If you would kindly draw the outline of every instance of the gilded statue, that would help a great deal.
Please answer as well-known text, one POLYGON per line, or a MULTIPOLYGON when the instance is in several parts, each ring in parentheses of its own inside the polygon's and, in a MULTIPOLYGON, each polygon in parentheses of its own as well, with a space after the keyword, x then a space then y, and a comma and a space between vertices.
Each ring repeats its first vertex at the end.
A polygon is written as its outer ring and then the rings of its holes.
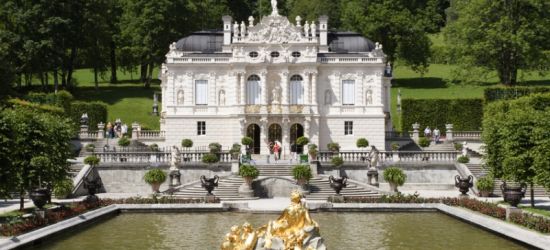
POLYGON ((254 231, 250 224, 246 223, 241 226, 233 226, 230 233, 227 234, 221 246, 221 250, 242 250, 265 249, 290 250, 322 250, 326 249, 322 239, 319 235, 319 225, 310 216, 307 207, 301 203, 302 194, 296 190, 291 193, 291 204, 283 212, 278 219, 272 221, 254 231))

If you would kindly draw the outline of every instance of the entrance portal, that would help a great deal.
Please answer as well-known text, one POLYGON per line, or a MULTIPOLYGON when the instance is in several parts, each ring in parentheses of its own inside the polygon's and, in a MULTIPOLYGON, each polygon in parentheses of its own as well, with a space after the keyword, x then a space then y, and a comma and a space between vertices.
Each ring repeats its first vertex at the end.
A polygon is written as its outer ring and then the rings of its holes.
POLYGON ((255 124, 250 124, 247 128, 247 135, 245 136, 252 138, 253 142, 250 146, 250 152, 253 154, 260 154, 260 143, 261 145, 260 134, 261 130, 259 125, 255 124))
MULTIPOLYGON (((268 139, 269 143, 273 143, 276 141, 282 142, 282 129, 280 125, 278 124, 273 124, 269 126, 268 135, 268 139)), ((271 151, 274 149, 270 148, 270 153, 274 153, 271 151)))
POLYGON ((302 125, 295 123, 297 124, 293 124, 290 129, 290 138, 291 152, 295 152, 299 154, 303 153, 303 146, 298 146, 296 143, 297 138, 304 136, 304 130, 302 125))

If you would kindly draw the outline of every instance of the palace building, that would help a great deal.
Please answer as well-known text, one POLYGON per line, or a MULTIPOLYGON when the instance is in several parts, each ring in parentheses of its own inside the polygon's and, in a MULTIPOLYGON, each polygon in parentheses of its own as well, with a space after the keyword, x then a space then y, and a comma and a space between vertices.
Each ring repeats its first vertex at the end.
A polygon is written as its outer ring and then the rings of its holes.
POLYGON ((216 141, 226 148, 235 143, 240 143, 242 137, 248 136, 254 139, 253 150, 254 154, 269 154, 269 142, 279 140, 286 155, 295 149, 299 151, 303 149, 292 146, 299 137, 306 136, 323 151, 329 142, 338 142, 343 150, 356 150, 356 139, 363 137, 380 149, 385 149, 385 131, 391 129, 390 108, 390 97, 391 77, 386 68, 386 57, 382 50, 382 46, 356 33, 329 31, 329 21, 327 16, 303 22, 299 16, 292 24, 286 17, 279 15, 275 5, 273 13, 256 23, 253 17, 245 21, 234 21, 228 16, 223 16, 223 29, 218 31, 200 31, 183 38, 171 45, 161 72, 162 101, 161 130, 165 131, 166 146, 180 145, 182 139, 188 138, 194 141, 194 146, 204 146, 216 141))

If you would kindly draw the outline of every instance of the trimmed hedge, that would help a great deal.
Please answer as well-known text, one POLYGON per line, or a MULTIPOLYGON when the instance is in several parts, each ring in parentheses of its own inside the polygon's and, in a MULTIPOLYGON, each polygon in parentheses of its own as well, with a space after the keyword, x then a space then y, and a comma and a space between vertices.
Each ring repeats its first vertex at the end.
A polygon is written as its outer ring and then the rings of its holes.
POLYGON ((454 125, 454 130, 461 131, 476 131, 480 129, 482 125, 483 109, 484 99, 402 99, 402 124, 401 131, 407 131, 412 130, 412 124, 418 122, 421 127, 420 129, 422 132, 427 125, 432 129, 439 128, 443 135, 445 132, 445 124, 450 123, 454 125))
POLYGON ((484 90, 484 97, 486 102, 490 102, 500 100, 506 100, 515 99, 532 94, 541 93, 550 93, 550 87, 495 87, 493 88, 488 88, 484 90))
POLYGON ((71 103, 74 99, 71 93, 67 91, 62 90, 55 93, 32 92, 31 91, 24 99, 30 102, 45 105, 51 105, 55 106, 60 107, 67 111, 70 107, 71 103))
POLYGON ((101 122, 105 123, 107 119, 107 115, 108 113, 107 109, 107 105, 101 102, 84 102, 76 101, 71 104, 70 111, 68 112, 69 118, 75 122, 80 127, 80 119, 83 113, 87 113, 89 120, 89 130, 93 131, 97 130, 97 124, 101 122))

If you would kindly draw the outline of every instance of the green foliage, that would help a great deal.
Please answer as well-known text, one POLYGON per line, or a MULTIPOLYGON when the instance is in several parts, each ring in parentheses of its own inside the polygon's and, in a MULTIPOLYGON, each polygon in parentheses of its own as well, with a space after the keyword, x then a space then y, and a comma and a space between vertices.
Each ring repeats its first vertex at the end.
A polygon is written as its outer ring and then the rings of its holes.
POLYGON ((219 162, 219 158, 218 158, 217 154, 211 153, 206 153, 208 154, 204 154, 202 158, 202 162, 208 164, 213 164, 219 162))
POLYGON ((160 150, 159 151, 159 146, 155 143, 150 145, 149 144, 149 149, 154 152, 159 152, 160 150))
POLYGON ((231 154, 236 154, 238 155, 241 151, 241 145, 237 143, 234 143, 231 148, 230 151, 231 154))
POLYGON ((253 144, 253 139, 249 137, 244 137, 241 139, 241 143, 244 145, 248 146, 253 144))
POLYGON ((309 144, 308 147, 308 151, 309 155, 310 155, 314 158, 316 158, 318 154, 318 148, 316 144, 309 144))
POLYGON ((121 138, 118 141, 118 145, 122 147, 126 147, 130 145, 131 142, 130 139, 125 136, 121 138))
POLYGON ((419 146, 425 148, 425 147, 429 147, 430 145, 430 140, 428 138, 424 137, 420 137, 418 143, 419 146))
POLYGON ((90 144, 86 144, 85 149, 86 152, 94 152, 95 149, 95 145, 91 143, 90 144))
POLYGON ((405 182, 407 178, 406 174, 404 173, 402 169, 395 167, 392 166, 384 170, 383 174, 384 178, 387 182, 393 183, 399 186, 402 186, 405 182))
POLYGON ((488 176, 484 176, 479 178, 478 179, 475 185, 476 185, 476 188, 480 191, 491 191, 492 193, 494 186, 494 180, 492 177, 488 176))
POLYGON ((97 166, 99 164, 100 160, 97 156, 89 156, 84 159, 84 163, 91 166, 97 166))
POLYGON ((433 129, 437 127, 444 133, 445 124, 453 124, 455 130, 460 131, 477 131, 481 128, 483 113, 483 107, 484 101, 481 99, 402 99, 402 131, 409 131, 414 123, 418 122, 423 127, 429 126, 433 129))
POLYGON ((463 147, 463 144, 459 143, 455 143, 453 144, 455 149, 455 150, 460 151, 462 151, 463 147))
POLYGON ((148 171, 147 171, 143 178, 146 183, 151 184, 160 184, 165 182, 167 177, 166 173, 161 169, 159 168, 154 168, 148 171))
POLYGON ((508 87, 504 88, 500 87, 494 87, 492 88, 488 88, 484 90, 484 97, 486 102, 490 102, 500 100, 508 100, 515 99, 533 94, 540 93, 546 93, 550 92, 550 87, 508 87))
POLYGON ((460 163, 465 164, 469 163, 470 160, 468 156, 465 156, 463 155, 461 156, 456 160, 460 163))
POLYGON ((399 149, 400 147, 401 146, 397 143, 392 143, 391 146, 392 150, 395 151, 399 149))
POLYGON ((310 141, 309 138, 308 138, 304 136, 300 137, 296 139, 296 144, 302 146, 307 145, 309 142, 310 141))
POLYGON ((86 102, 76 101, 71 104, 68 115, 74 123, 72 124, 80 125, 80 119, 83 113, 87 113, 89 120, 88 125, 90 130, 94 131, 97 127, 97 124, 101 122, 106 123, 107 119, 107 107, 105 103, 99 102, 86 102))
POLYGON ((334 156, 336 157, 332 157, 331 162, 334 167, 339 167, 343 165, 344 163, 344 162, 343 158, 339 156, 334 156))
POLYGON ((356 142, 356 146, 359 148, 365 148, 369 146, 369 143, 367 139, 365 138, 359 138, 356 142))
POLYGON ((338 143, 334 142, 330 143, 327 144, 327 149, 333 152, 339 152, 340 148, 340 145, 338 143))
POLYGON ((218 154, 221 153, 222 147, 222 145, 218 143, 214 142, 216 143, 210 143, 208 147, 210 152, 210 153, 214 154, 218 154))
POLYGON ((55 197, 63 199, 68 197, 71 194, 74 187, 73 185, 73 181, 72 180, 67 178, 67 179, 62 180, 57 182, 53 185, 53 193, 55 197))
POLYGON ((193 141, 190 139, 183 139, 181 143, 182 147, 189 148, 193 147, 193 141))
POLYGON ((309 165, 297 165, 293 167, 292 172, 294 179, 299 180, 303 180, 308 181, 312 178, 312 174, 311 169, 309 165))
POLYGON ((542 72, 550 66, 550 58, 543 52, 548 49, 548 37, 550 37, 550 22, 548 18, 550 11, 548 4, 543 4, 544 1, 521 1, 517 0, 509 1, 473 0, 471 1, 454 1, 454 7, 458 14, 458 19, 447 26, 444 31, 446 40, 451 52, 452 57, 460 66, 459 77, 467 80, 476 81, 496 72, 502 84, 512 85, 517 84, 518 70, 542 72))
POLYGON ((23 110, 31 110, 31 111, 35 110, 61 116, 65 113, 63 109, 59 107, 46 104, 37 104, 26 101, 19 99, 10 99, 9 98, 8 103, 15 108, 17 108, 23 110))
POLYGON ((258 177, 260 173, 258 169, 254 166, 249 164, 244 164, 240 166, 239 171, 239 175, 242 177, 250 177, 253 179, 257 178, 258 177))
POLYGON ((32 92, 31 92, 24 98, 30 102, 45 105, 51 105, 56 106, 62 108, 67 111, 68 111, 74 98, 70 92, 62 90, 55 93, 32 92))

